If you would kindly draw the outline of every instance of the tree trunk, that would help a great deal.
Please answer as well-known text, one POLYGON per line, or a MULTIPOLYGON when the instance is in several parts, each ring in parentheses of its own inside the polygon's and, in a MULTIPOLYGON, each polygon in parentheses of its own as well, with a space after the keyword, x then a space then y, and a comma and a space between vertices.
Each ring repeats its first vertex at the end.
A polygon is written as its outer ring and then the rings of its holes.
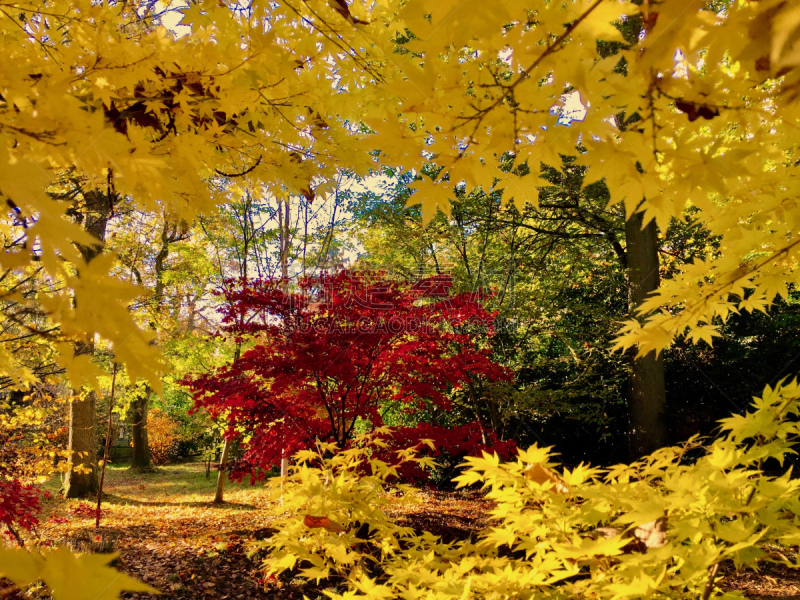
POLYGON ((280 475, 283 481, 288 477, 289 458, 285 456, 282 456, 280 466, 280 475))
MULTIPOLYGON (((69 426, 68 449, 71 453, 69 461, 69 469, 65 477, 64 488, 65 497, 71 498, 97 494, 98 489, 97 472, 96 405, 96 393, 90 390, 82 401, 69 403, 69 426), (78 465, 89 472, 78 472, 73 469, 78 465)), ((87 265, 102 252, 108 222, 112 215, 116 196, 110 186, 106 193, 96 190, 84 193, 85 213, 74 213, 87 232, 97 239, 97 243, 89 245, 77 245, 79 252, 87 265)), ((75 355, 94 354, 94 340, 90 337, 75 344, 75 355)), ((79 278, 81 275, 81 265, 77 268, 79 278)))
MULTIPOLYGON (((637 459, 662 447, 667 443, 667 429, 665 423, 666 398, 663 355, 656 358, 655 351, 636 360, 635 352, 631 352, 632 368, 630 383, 629 408, 630 412, 629 451, 631 459, 637 459)), ((659 287, 657 228, 653 220, 642 230, 643 213, 635 213, 627 220, 625 228, 627 246, 626 253, 628 276, 629 308, 632 313, 650 293, 659 287)))
POLYGON ((226 439, 224 443, 219 465, 218 477, 215 494, 214 503, 219 504, 224 503, 224 487, 225 479, 227 476, 224 468, 226 464, 228 455, 230 442, 226 439))
POLYGON ((111 393, 109 400, 109 404, 107 422, 107 429, 103 455, 103 461, 100 478, 97 499, 95 529, 99 528, 100 524, 103 489, 107 465, 109 459, 113 426, 113 412, 115 392, 116 378, 118 368, 118 364, 114 361, 113 366, 111 393))
POLYGON ((289 200, 287 199, 285 205, 285 213, 283 203, 279 200, 278 209, 279 241, 279 261, 281 270, 282 286, 285 292, 288 284, 288 272, 289 254, 291 247, 291 216, 289 200))
MULTIPOLYGON (((147 385, 144 393, 144 397, 135 399, 131 405, 132 419, 132 440, 133 454, 130 468, 141 471, 148 471, 152 469, 147 426, 150 396, 153 390, 147 385)), ((161 235, 161 247, 155 257, 154 265, 155 277, 155 288, 152 300, 154 304, 153 309, 155 314, 149 323, 149 328, 153 331, 158 331, 158 325, 155 319, 160 310, 164 295, 164 273, 166 269, 166 261, 169 256, 170 244, 182 238, 184 233, 179 230, 179 223, 164 213, 161 235)))
POLYGON ((90 391, 82 400, 69 402, 69 429, 68 448, 72 452, 68 461, 69 469, 66 474, 64 485, 64 493, 66 498, 73 498, 96 495, 98 490, 97 469, 97 443, 95 426, 96 418, 95 412, 96 398, 96 392, 90 391))
POLYGON ((132 419, 132 444, 133 448, 132 459, 130 468, 143 471, 152 470, 151 460, 148 439, 148 433, 147 426, 150 392, 150 387, 146 386, 144 394, 142 398, 137 398, 131 403, 132 419))

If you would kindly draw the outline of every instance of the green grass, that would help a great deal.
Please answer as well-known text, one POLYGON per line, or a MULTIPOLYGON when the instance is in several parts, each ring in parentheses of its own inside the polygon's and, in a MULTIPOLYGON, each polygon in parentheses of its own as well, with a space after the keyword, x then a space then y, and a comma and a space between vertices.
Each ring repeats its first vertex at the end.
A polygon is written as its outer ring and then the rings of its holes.
MULTIPOLYGON (((106 471, 103 504, 111 506, 138 505, 184 505, 213 507, 218 472, 212 470, 208 479, 205 474, 205 465, 201 463, 184 463, 158 467, 152 472, 133 471, 126 465, 109 465, 106 471)), ((263 505, 270 500, 262 482, 251 486, 249 480, 239 483, 225 479, 225 503, 215 507, 225 509, 245 509, 263 505)), ((63 475, 56 475, 40 487, 51 493, 52 499, 44 503, 47 513, 68 510, 70 506, 83 503, 93 503, 96 499, 90 498, 65 500, 59 496, 63 483, 63 475)))
MULTIPOLYGON (((277 500, 262 484, 250 485, 248 481, 241 483, 226 481, 223 504, 213 504, 217 474, 213 471, 207 479, 203 462, 161 466, 152 472, 131 471, 126 465, 110 465, 106 472, 102 508, 101 527, 122 539, 150 540, 160 546, 191 538, 191 545, 197 550, 211 546, 222 536, 235 534, 244 535, 251 531, 268 526, 280 509, 277 500)), ((94 517, 91 509, 96 505, 96 496, 79 499, 65 499, 59 494, 62 476, 55 476, 42 487, 51 493, 51 498, 43 501, 40 531, 43 539, 59 543, 65 538, 80 536, 94 531, 94 517)))

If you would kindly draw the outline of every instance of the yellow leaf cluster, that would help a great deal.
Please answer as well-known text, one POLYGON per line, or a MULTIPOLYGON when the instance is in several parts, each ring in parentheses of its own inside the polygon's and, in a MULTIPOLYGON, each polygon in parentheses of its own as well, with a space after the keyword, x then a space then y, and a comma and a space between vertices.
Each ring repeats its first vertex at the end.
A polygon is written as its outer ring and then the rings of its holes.
POLYGON ((21 549, 0 549, 0 574, 19 586, 26 586, 39 581, 45 582, 56 600, 82 600, 86 598, 94 598, 100 600, 116 600, 123 591, 158 593, 157 590, 130 577, 107 565, 117 557, 117 554, 93 555, 89 554, 75 555, 65 548, 60 548, 41 555, 21 549))
POLYGON ((423 181, 412 201, 422 203, 426 221, 451 197, 453 184, 501 189, 519 205, 536 202, 536 176, 541 162, 558 167, 564 154, 574 156, 589 167, 589 181, 603 178, 611 194, 611 204, 624 203, 627 216, 638 210, 665 232, 671 220, 693 207, 698 223, 722 239, 719 256, 712 261, 685 266, 640 308, 648 317, 640 328, 632 320, 620 331, 620 347, 638 346, 640 354, 662 349, 680 334, 711 343, 717 324, 738 310, 764 311, 798 281, 800 214, 797 203, 798 94, 800 87, 800 47, 796 41, 800 9, 786 0, 732 2, 717 13, 701 2, 628 3, 610 0, 525 3, 507 2, 490 16, 467 3, 446 3, 431 7, 421 0, 407 1, 389 28, 403 38, 397 45, 383 44, 385 56, 398 47, 402 59, 392 60, 380 89, 396 100, 400 120, 421 135, 399 137, 389 133, 396 120, 373 121, 373 146, 383 148, 389 160, 422 170, 436 170, 439 184, 423 181), (566 125, 560 122, 559 97, 569 91, 578 91, 586 115, 566 125), (520 177, 523 163, 532 174, 520 177))
MULTIPOLYGON (((448 208, 454 185, 501 189, 520 206, 537 203, 537 177, 541 162, 558 166, 562 155, 578 155, 594 179, 605 179, 613 203, 624 203, 628 215, 638 209, 663 230, 689 207, 697 208, 698 222, 722 242, 714 262, 686 266, 642 307, 645 323, 621 330, 620 345, 658 350, 688 332, 693 340, 710 340, 718 322, 737 310, 765 310, 798 279, 797 118, 800 72, 796 37, 799 8, 784 0, 734 2, 717 13, 701 2, 629 3, 616 0, 505 2, 488 11, 474 2, 354 2, 255 3, 243 13, 211 0, 172 10, 172 21, 126 6, 114 8, 88 0, 30 0, 0 20, 2 62, 18 66, 0 73, 0 191, 27 218, 37 220, 29 233, 39 244, 0 257, 3 266, 22 269, 39 259, 51 276, 60 277, 64 259, 82 270, 73 245, 86 242, 86 233, 63 218, 63 208, 46 193, 63 171, 79 173, 95 188, 111 185, 115 193, 131 198, 137 208, 189 216, 211 209, 218 201, 208 184, 247 178, 280 197, 291 194, 311 195, 343 167, 363 173, 375 164, 377 148, 382 162, 425 173, 413 201, 422 203, 425 220, 448 208), (559 108, 565 93, 577 92, 585 114, 566 124, 559 108)), ((131 348, 124 358, 139 375, 157 368, 147 343, 127 318, 116 331, 101 330, 80 305, 72 323, 87 334, 111 335, 113 344, 131 348)), ((31 378, 7 353, 0 355, 0 365, 24 383, 31 378)), ((83 284, 91 292, 96 282, 109 277, 98 268, 83 284)), ((70 312, 66 307, 50 307, 55 317, 70 312)))
MULTIPOLYGON (((519 452, 516 461, 502 463, 494 455, 468 458, 465 471, 455 480, 462 486, 480 484, 493 504, 491 526, 474 540, 445 544, 435 536, 399 527, 386 516, 386 505, 393 500, 391 487, 376 473, 384 468, 358 449, 297 467, 282 492, 287 515, 277 524, 278 533, 258 545, 270 551, 265 563, 270 574, 292 569, 303 578, 345 583, 348 590, 340 594, 328 592, 333 598, 426 598, 433 599, 588 598, 630 599, 651 596, 692 599, 720 597, 718 565, 728 559, 739 567, 767 559, 798 567, 777 549, 799 543, 800 483, 787 471, 781 475, 765 473, 761 466, 771 458, 782 463, 800 434, 800 383, 783 382, 754 401, 752 413, 723 420, 721 437, 703 447, 696 438, 679 447, 665 448, 633 464, 598 470, 584 465, 558 472, 548 449, 535 446, 519 452), (303 514, 328 515, 319 519, 343 523, 342 527, 310 527, 303 514), (356 466, 372 466, 372 474, 360 475, 356 466), (702 450, 700 459, 686 460, 690 449, 695 457, 702 450)), ((297 457, 311 460, 313 452, 297 457)))

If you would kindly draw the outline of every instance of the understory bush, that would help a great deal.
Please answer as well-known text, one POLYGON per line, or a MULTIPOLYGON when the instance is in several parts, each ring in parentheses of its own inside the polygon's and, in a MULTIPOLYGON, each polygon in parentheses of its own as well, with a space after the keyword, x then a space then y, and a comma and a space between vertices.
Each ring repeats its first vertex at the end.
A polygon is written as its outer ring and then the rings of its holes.
POLYGON ((154 465, 163 465, 167 463, 174 457, 177 450, 180 439, 178 428, 179 424, 168 414, 155 407, 150 412, 148 419, 148 438, 151 460, 154 465))
POLYGON ((467 456, 475 455, 485 452, 497 453, 501 459, 507 460, 513 457, 516 449, 516 443, 512 440, 500 440, 492 430, 477 422, 451 427, 422 422, 413 427, 390 428, 385 434, 376 434, 382 441, 386 442, 386 446, 376 447, 374 443, 375 437, 371 438, 371 457, 380 459, 397 468, 398 479, 405 483, 432 484, 438 487, 449 487, 459 466, 467 456), (436 463, 433 469, 414 461, 396 461, 397 450, 414 448, 418 457, 427 456, 435 459, 436 463))
MULTIPOLYGON (((736 569, 769 560, 797 568, 784 549, 800 543, 800 480, 792 479, 793 446, 799 434, 800 385, 783 382, 754 401, 751 414, 723 419, 719 438, 705 442, 696 436, 679 446, 664 448, 635 463, 604 469, 581 465, 572 470, 556 468, 550 448, 533 447, 518 451, 514 461, 504 462, 496 455, 468 458, 464 472, 455 479, 459 486, 480 485, 495 506, 491 511, 491 526, 472 539, 447 544, 432 534, 399 525, 388 516, 387 506, 414 499, 408 487, 388 484, 398 469, 374 457, 368 446, 387 447, 381 437, 364 438, 362 446, 330 455, 331 446, 321 445, 317 452, 303 451, 282 490, 284 514, 273 526, 277 533, 252 547, 266 550, 265 569, 270 578, 289 572, 296 577, 347 587, 342 593, 326 592, 331 598, 630 598, 653 597, 684 598, 742 597, 738 592, 724 592, 718 587, 720 563, 731 559, 736 569)), ((400 463, 430 465, 431 458, 416 458, 411 450, 396 453, 400 463)))

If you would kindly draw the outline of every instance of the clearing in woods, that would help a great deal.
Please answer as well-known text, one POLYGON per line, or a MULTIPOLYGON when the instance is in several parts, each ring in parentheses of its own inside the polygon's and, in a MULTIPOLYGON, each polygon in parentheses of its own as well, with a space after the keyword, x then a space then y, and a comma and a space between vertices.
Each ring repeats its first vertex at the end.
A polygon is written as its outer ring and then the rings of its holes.
MULTIPOLYGON (((161 590, 162 595, 126 594, 127 598, 187 598, 301 600, 304 595, 310 598, 323 597, 324 583, 318 586, 289 578, 264 583, 257 556, 248 557, 246 543, 253 539, 262 539, 270 535, 270 524, 281 510, 280 504, 262 484, 226 483, 226 504, 212 504, 216 472, 206 479, 204 463, 187 463, 160 467, 153 473, 133 473, 125 466, 110 466, 107 472, 100 529, 95 529, 93 500, 65 500, 58 496, 59 478, 55 477, 46 486, 51 496, 44 504, 38 543, 46 545, 68 544, 77 551, 121 552, 116 566, 123 571, 161 590)), ((396 517, 408 525, 440 535, 447 541, 465 539, 489 525, 486 515, 489 504, 478 491, 448 492, 418 489, 418 503, 398 507, 396 517)), ((771 566, 758 574, 751 572, 735 573, 731 567, 723 588, 743 591, 749 598, 763 600, 769 598, 800 599, 800 578, 795 572, 771 566)), ((47 598, 46 591, 34 591, 25 597, 47 598)))

